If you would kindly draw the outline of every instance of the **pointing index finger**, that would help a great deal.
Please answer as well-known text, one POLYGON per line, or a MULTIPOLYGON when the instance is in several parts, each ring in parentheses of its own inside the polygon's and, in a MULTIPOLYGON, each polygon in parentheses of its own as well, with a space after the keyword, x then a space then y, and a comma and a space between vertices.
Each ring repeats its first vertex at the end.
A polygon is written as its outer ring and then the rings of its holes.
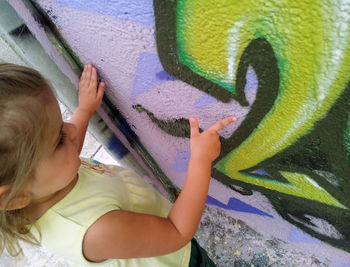
POLYGON ((221 130, 226 126, 231 123, 236 121, 237 119, 236 117, 232 116, 230 116, 218 121, 211 126, 208 130, 211 130, 217 132, 221 130))

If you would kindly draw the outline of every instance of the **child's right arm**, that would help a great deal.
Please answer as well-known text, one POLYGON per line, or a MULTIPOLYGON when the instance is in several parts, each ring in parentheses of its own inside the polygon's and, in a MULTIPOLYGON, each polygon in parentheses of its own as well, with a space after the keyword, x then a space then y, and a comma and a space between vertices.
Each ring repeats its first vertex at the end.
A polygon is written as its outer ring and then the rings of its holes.
POLYGON ((200 134, 197 119, 190 119, 191 131, 191 155, 185 184, 182 191, 173 206, 167 218, 162 218, 157 216, 142 214, 119 210, 109 212, 96 221, 88 230, 83 241, 83 251, 86 258, 92 261, 99 261, 111 258, 116 258, 120 259, 158 256, 176 251, 185 245, 193 238, 201 218, 207 196, 210 179, 211 169, 212 162, 217 158, 220 152, 221 146, 218 133, 221 129, 230 123, 237 120, 233 117, 229 117, 217 122, 204 132, 200 134))

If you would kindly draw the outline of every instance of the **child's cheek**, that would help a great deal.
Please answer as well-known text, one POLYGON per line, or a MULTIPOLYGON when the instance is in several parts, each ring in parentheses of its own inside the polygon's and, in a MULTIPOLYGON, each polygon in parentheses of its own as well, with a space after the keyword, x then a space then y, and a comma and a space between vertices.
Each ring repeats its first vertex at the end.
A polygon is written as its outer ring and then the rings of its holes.
POLYGON ((78 153, 79 153, 79 147, 78 143, 77 138, 75 138, 73 143, 75 148, 78 153))

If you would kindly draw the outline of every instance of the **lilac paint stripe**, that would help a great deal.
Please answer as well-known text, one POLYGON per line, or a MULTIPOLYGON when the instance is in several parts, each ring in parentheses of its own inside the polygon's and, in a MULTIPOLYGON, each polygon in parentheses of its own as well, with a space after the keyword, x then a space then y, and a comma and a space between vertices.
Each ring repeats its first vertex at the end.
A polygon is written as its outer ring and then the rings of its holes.
POLYGON ((213 97, 209 95, 205 94, 195 105, 194 108, 200 108, 208 105, 217 101, 216 98, 213 97))
POLYGON ((154 87, 162 83, 169 81, 176 80, 166 72, 164 70, 159 59, 158 55, 150 53, 142 53, 139 57, 139 59, 134 81, 133 90, 131 96, 134 100, 137 96, 150 90, 154 87))
POLYGON ((135 99, 139 95, 149 91, 149 90, 165 81, 162 77, 165 75, 159 74, 164 70, 159 60, 158 55, 149 53, 142 53, 139 58, 135 75, 134 84, 133 90, 131 94, 132 99, 135 99))
POLYGON ((156 76, 159 80, 168 81, 173 81, 177 79, 175 78, 169 74, 164 70, 163 70, 161 71, 157 73, 156 72, 156 76))
POLYGON ((313 238, 306 234, 298 230, 294 229, 290 231, 289 237, 289 241, 294 242, 312 243, 315 244, 323 244, 320 241, 314 238, 313 238))
POLYGON ((134 21, 142 24, 149 25, 154 25, 155 23, 153 7, 153 0, 98 0, 100 1, 92 0, 56 0, 57 5, 70 8, 75 9, 93 12, 128 20, 134 21))
MULTIPOLYGON (((253 91, 257 90, 258 86, 258 78, 253 68, 250 66, 246 74, 246 83, 244 91, 246 92, 253 91)), ((200 108, 208 105, 212 103, 217 101, 217 99, 209 95, 205 95, 195 104, 194 108, 200 108)))
POLYGON ((251 173, 263 175, 271 177, 272 176, 263 169, 258 169, 254 171, 251 173))
POLYGON ((180 172, 185 172, 187 171, 190 157, 190 153, 186 151, 178 150, 175 162, 174 170, 180 172))
POLYGON ((208 195, 207 198, 206 203, 210 205, 214 205, 224 209, 231 210, 233 210, 241 212, 251 213, 263 216, 267 216, 273 218, 273 216, 250 205, 241 201, 238 199, 234 198, 230 198, 228 204, 225 204, 212 197, 208 195))
POLYGON ((246 83, 244 91, 246 92, 250 91, 257 90, 258 86, 258 78, 253 68, 251 67, 249 67, 248 72, 246 74, 246 83))

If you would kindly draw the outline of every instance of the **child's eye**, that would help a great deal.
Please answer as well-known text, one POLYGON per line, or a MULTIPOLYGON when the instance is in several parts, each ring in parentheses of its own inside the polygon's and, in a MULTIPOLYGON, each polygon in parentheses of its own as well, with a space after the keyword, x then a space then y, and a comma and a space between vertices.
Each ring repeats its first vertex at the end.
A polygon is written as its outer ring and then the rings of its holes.
POLYGON ((62 131, 61 134, 60 139, 58 143, 57 147, 60 147, 64 142, 67 135, 67 134, 62 131))

